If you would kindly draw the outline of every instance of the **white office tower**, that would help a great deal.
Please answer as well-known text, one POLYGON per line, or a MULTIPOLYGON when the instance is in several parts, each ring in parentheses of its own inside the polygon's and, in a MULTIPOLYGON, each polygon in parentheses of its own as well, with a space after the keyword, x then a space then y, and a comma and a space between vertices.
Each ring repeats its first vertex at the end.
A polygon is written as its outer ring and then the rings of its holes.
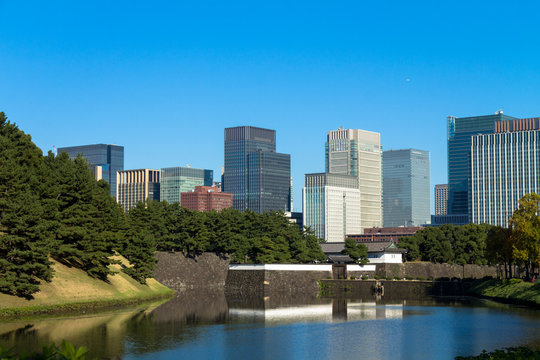
MULTIPOLYGON (((325 171, 329 173, 355 176, 358 180, 358 188, 360 192, 360 230, 357 234, 362 233, 364 228, 382 227, 382 152, 379 133, 356 129, 344 129, 338 128, 338 130, 329 131, 325 148, 325 171)), ((349 234, 354 233, 349 230, 349 234)))
POLYGON ((361 228, 360 224, 361 216, 361 195, 358 186, 358 178, 354 176, 324 173, 305 174, 305 186, 303 189, 303 224, 312 229, 317 237, 322 238, 329 242, 343 242, 346 234, 357 234, 361 233, 361 228))

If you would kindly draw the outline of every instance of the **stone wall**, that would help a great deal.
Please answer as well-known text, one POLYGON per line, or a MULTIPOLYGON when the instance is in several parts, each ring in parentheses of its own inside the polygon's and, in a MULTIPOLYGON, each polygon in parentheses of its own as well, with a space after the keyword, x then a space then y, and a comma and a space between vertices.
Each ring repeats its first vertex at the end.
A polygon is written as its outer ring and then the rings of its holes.
POLYGON ((253 269, 255 270, 229 270, 225 289, 227 294, 246 295, 256 295, 265 297, 270 296, 274 297, 280 295, 298 296, 302 295, 311 296, 316 295, 319 291, 318 279, 328 279, 332 277, 332 271, 299 271, 277 270, 253 269))
POLYGON ((394 277, 398 276, 404 278, 408 276, 413 278, 422 277, 425 279, 431 278, 435 279, 440 278, 471 278, 478 279, 487 276, 497 277, 497 271, 495 266, 485 266, 466 264, 467 265, 443 264, 438 264, 426 262, 409 262, 401 264, 377 264, 376 275, 383 277, 389 276, 394 277))
POLYGON ((230 260, 226 257, 222 257, 218 256, 213 253, 205 253, 193 258, 184 256, 181 252, 157 252, 157 256, 158 262, 154 274, 156 280, 170 288, 177 291, 181 291, 189 289, 198 289, 202 288, 211 289, 223 289, 226 281, 230 260))
POLYGON ((373 289, 377 283, 384 287, 384 292, 381 297, 387 300, 401 300, 405 299, 410 300, 422 300, 431 295, 440 296, 461 296, 466 295, 467 283, 447 281, 434 282, 428 281, 388 281, 384 280, 378 281, 369 280, 365 281, 359 280, 321 280, 322 287, 321 295, 324 297, 336 298, 346 297, 367 299, 372 297, 377 298, 373 289))

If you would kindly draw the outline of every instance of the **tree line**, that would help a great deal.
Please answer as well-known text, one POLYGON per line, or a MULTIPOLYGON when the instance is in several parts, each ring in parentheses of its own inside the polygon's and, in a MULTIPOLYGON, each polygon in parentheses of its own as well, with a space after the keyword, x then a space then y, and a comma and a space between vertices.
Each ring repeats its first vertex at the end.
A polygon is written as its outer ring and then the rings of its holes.
POLYGON ((139 204, 127 214, 110 195, 109 186, 104 180, 96 181, 85 159, 80 156, 72 160, 65 152, 56 156, 50 151, 45 157, 29 136, 8 120, 4 113, 0 111, 0 292, 27 297, 38 291, 40 281, 49 281, 53 278, 52 260, 82 269, 93 277, 104 280, 112 273, 110 265, 117 262, 112 258, 116 253, 125 256, 133 266, 123 270, 142 283, 151 275, 156 263, 155 250, 180 251, 190 257, 208 251, 230 256, 232 261, 254 263, 291 262, 307 262, 325 259, 316 237, 309 231, 302 231, 279 212, 259 214, 228 209, 221 212, 202 213, 190 211, 175 204, 152 202, 139 204))
POLYGON ((428 227, 420 230, 410 237, 403 237, 399 239, 399 246, 408 250, 405 258, 409 261, 427 261, 437 263, 470 264, 485 265, 489 264, 502 266, 505 278, 524 275, 529 279, 538 271, 540 263, 540 195, 531 192, 520 199, 518 208, 510 219, 508 228, 483 224, 470 224, 459 226, 448 224, 438 227, 428 227), (513 272, 514 267, 518 273, 513 272))

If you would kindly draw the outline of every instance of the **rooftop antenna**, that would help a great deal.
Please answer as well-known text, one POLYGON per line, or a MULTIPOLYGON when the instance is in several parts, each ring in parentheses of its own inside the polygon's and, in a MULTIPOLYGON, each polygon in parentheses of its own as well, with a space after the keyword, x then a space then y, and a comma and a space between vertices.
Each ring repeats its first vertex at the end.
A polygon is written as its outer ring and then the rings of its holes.
POLYGON ((503 108, 502 107, 495 112, 496 115, 503 114, 503 108))

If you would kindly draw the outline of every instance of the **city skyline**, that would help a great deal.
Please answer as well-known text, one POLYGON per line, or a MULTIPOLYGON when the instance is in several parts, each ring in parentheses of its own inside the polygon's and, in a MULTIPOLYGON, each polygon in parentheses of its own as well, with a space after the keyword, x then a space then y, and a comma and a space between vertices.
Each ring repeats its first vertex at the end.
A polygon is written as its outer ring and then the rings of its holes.
POLYGON ((275 129, 279 133, 278 148, 291 156, 295 210, 301 209, 301 191, 304 174, 324 170, 323 145, 327 132, 339 127, 380 132, 383 150, 417 148, 429 150, 432 156, 431 184, 447 183, 446 116, 463 117, 494 113, 499 109, 518 118, 540 115, 535 105, 540 91, 534 86, 540 78, 536 53, 540 39, 535 17, 540 11, 540 4, 528 3, 517 6, 502 2, 481 3, 453 4, 358 3, 348 2, 338 4, 296 3, 251 4, 250 8, 236 2, 206 6, 202 4, 165 4, 157 6, 116 2, 112 3, 39 3, 0 2, 4 23, 0 38, 0 73, 3 85, 0 91, 0 110, 27 132, 44 152, 55 146, 103 143, 125 146, 125 169, 160 168, 182 165, 212 169, 217 176, 222 165, 223 128, 246 125, 275 129), (504 13, 507 17, 506 27, 494 26, 492 20, 504 13), (447 26, 449 18, 461 24, 460 28, 447 26))

